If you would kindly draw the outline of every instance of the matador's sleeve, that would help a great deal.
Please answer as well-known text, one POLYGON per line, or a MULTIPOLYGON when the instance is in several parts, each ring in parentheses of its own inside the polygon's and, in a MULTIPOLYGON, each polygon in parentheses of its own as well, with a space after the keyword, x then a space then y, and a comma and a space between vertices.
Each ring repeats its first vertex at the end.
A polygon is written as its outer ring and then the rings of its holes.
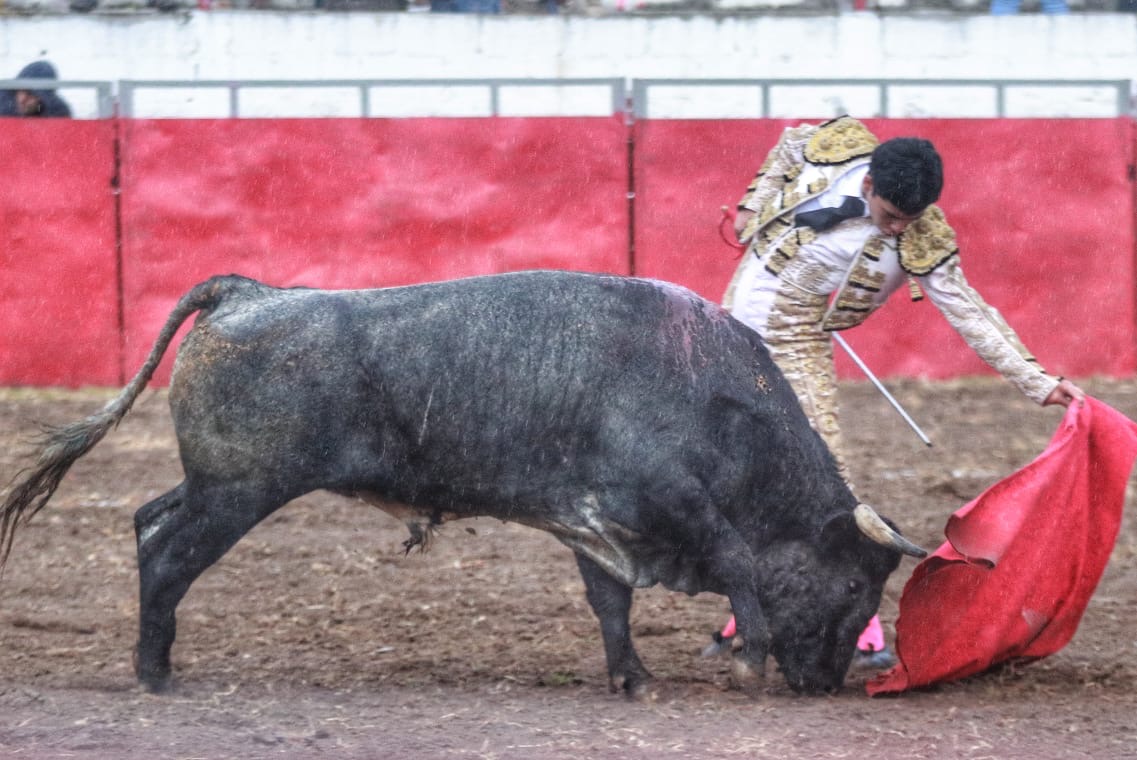
MULTIPOLYGON (((747 188, 737 205, 738 209, 759 212, 789 183, 799 175, 804 162, 803 151, 810 137, 819 128, 815 125, 806 125, 785 129, 774 147, 767 156, 754 179, 747 188)), ((739 238, 744 244, 752 237, 758 222, 757 212, 739 238)))
POLYGON ((929 297, 951 325, 977 354, 1029 398, 1040 405, 1059 383, 1058 379, 1047 374, 998 311, 987 303, 967 282, 960 266, 958 255, 952 255, 933 271, 918 279, 929 297))

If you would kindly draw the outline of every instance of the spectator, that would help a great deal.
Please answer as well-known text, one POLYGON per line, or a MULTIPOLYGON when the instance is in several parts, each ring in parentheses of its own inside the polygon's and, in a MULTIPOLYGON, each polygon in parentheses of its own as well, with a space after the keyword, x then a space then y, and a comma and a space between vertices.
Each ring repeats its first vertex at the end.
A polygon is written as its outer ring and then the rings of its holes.
MULTIPOLYGON (((0 91, 0 116, 45 117, 69 118, 72 114, 69 105, 51 88, 26 90, 10 90, 0 91)), ((16 79, 33 79, 54 80, 58 78, 54 66, 47 61, 35 61, 24 67, 17 75, 16 79)))
POLYGON ((470 13, 493 14, 501 13, 501 0, 431 0, 430 5, 431 12, 438 13, 470 13))
MULTIPOLYGON (((990 8, 991 15, 1013 15, 1018 13, 1020 9, 1021 0, 992 0, 990 8)), ((1066 0, 1041 0, 1041 9, 1044 13, 1056 15, 1069 14, 1069 9, 1066 0)))

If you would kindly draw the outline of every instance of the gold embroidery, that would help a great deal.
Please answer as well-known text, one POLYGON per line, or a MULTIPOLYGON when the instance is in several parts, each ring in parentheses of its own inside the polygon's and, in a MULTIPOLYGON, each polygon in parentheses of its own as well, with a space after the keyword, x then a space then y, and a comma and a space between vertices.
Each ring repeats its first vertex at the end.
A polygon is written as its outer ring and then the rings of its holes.
POLYGON ((759 223, 759 219, 756 215, 752 215, 748 220, 745 225, 741 235, 739 239, 742 241, 752 239, 759 223))
POLYGON ((822 193, 829 186, 829 182, 827 178, 823 176, 815 180, 807 185, 807 193, 810 195, 816 195, 822 193))
POLYGON ((805 293, 789 285, 783 285, 776 296, 777 301, 764 336, 770 355, 792 387, 813 428, 819 433, 836 459, 841 476, 848 480, 847 468, 844 462, 838 415, 837 383, 832 356, 832 346, 829 337, 816 328, 825 308, 826 296, 805 293))
POLYGON ((759 216, 759 224, 764 225, 779 216, 783 210, 775 197, 770 200, 763 208, 759 216))
POLYGON ((908 288, 911 301, 916 302, 922 301, 924 299, 924 295, 916 279, 909 274, 908 281, 908 288))
POLYGON ((821 125, 806 144, 804 155, 810 163, 822 165, 832 165, 844 163, 852 159, 871 154, 879 142, 877 138, 860 122, 850 117, 844 116, 821 125))
POLYGON ((761 238, 764 247, 768 246, 792 227, 792 222, 784 218, 779 218, 771 222, 763 228, 761 238))
POLYGON ((859 268, 850 275, 849 282, 851 286, 872 292, 880 292, 882 285, 884 284, 885 276, 883 272, 874 272, 866 268, 859 268))
POLYGON ((790 341, 792 336, 803 336, 807 333, 816 332, 816 325, 823 315, 825 307, 825 297, 800 291, 783 282, 779 287, 777 307, 770 312, 767 322, 767 335, 778 335, 782 341, 790 341))
POLYGON ((879 292, 886 279, 884 272, 875 272, 868 264, 865 256, 860 256, 857 260, 844 286, 840 292, 824 322, 823 330, 840 330, 855 326, 864 321, 878 306, 874 300, 874 294, 879 292))
POLYGON ((831 273, 828 267, 822 263, 799 259, 796 263, 793 274, 793 280, 801 290, 811 293, 822 293, 827 291, 831 280, 831 273))
MULTIPOLYGON (((772 149, 767 155, 760 167, 757 173, 758 177, 765 175, 769 171, 775 160, 777 151, 772 149)), ((757 184, 757 176, 755 180, 753 184, 757 184)))
POLYGON ((800 246, 795 236, 791 234, 776 248, 776 252, 788 260, 794 258, 800 250, 800 246))
POLYGON ((913 222, 899 237, 899 258, 902 268, 909 274, 920 276, 928 274, 940 266, 958 252, 954 232, 947 222, 942 210, 933 205, 928 207, 919 219, 913 222))
POLYGON ((860 325, 864 319, 864 315, 857 315, 850 313, 845 313, 831 312, 826 319, 823 325, 823 329, 827 331, 839 331, 860 325))
POLYGON ((791 257, 787 256, 780 250, 776 250, 767 256, 764 266, 767 271, 775 275, 780 275, 782 271, 789 262, 791 257))
POLYGON ((757 177, 748 185, 744 194, 737 204, 737 208, 741 209, 747 207, 756 190, 762 175, 761 171, 757 177))
POLYGON ((873 234, 866 242, 863 249, 864 256, 875 262, 880 261, 884 248, 884 239, 879 235, 873 234))
POLYGON ((796 255, 798 247, 795 237, 791 235, 785 235, 792 229, 792 224, 788 219, 780 218, 774 220, 763 229, 761 235, 761 249, 766 251, 764 266, 770 272, 776 275, 780 273, 787 263, 796 255), (771 251, 771 246, 776 242, 780 244, 771 251))
MULTIPOLYGON (((787 264, 795 258, 800 251, 802 245, 807 244, 816 238, 816 233, 808 228, 797 228, 788 235, 784 236, 778 245, 769 255, 765 268, 773 274, 780 274, 787 264), (807 235, 802 233, 808 231, 807 235)), ((775 238, 767 238, 767 245, 775 238)), ((785 225, 781 229, 785 231, 785 225)))
POLYGON ((874 308, 872 295, 872 291, 860 288, 847 288, 836 301, 835 306, 835 313, 839 311, 848 311, 866 314, 871 312, 874 308))

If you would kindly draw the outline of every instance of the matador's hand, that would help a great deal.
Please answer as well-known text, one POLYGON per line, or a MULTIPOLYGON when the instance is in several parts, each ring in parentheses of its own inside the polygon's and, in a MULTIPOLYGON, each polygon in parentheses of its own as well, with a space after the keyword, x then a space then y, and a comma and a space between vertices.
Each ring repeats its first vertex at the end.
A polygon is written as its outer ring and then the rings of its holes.
POLYGON ((1085 398, 1085 393, 1076 385, 1067 379, 1062 379, 1059 383, 1043 402, 1043 406, 1057 404, 1066 407, 1071 403, 1075 401, 1080 405, 1084 404, 1085 398))

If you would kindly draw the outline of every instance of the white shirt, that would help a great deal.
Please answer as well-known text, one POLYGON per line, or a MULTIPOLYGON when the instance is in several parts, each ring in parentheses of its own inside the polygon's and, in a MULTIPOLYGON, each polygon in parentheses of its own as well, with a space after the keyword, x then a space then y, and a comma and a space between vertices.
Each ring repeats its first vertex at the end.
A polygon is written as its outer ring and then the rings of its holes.
MULTIPOLYGON (((840 207, 846 197, 852 197, 864 199, 862 194, 863 182, 869 171, 869 164, 865 163, 854 168, 837 178, 829 188, 816 197, 802 203, 798 206, 797 211, 806 212, 826 208, 835 208, 840 207)), ((864 215, 868 215, 867 201, 864 215)))

